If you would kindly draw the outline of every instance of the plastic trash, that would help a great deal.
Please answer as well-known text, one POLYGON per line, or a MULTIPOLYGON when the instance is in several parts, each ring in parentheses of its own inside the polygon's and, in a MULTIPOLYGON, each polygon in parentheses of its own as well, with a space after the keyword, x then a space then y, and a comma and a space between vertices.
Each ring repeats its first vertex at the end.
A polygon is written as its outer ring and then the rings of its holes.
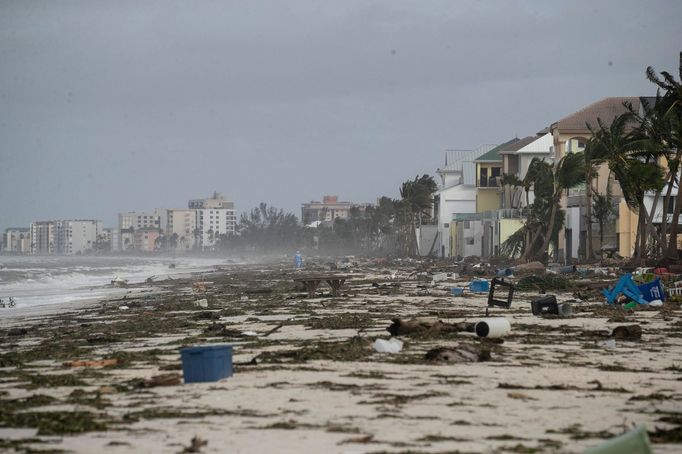
POLYGON ((252 337, 259 335, 254 331, 243 331, 241 334, 245 336, 252 337))
POLYGON ((488 308, 493 307, 497 307, 510 308, 512 302, 514 290, 514 285, 504 280, 504 278, 495 277, 489 285, 488 308), (501 295, 503 299, 499 298, 501 295), (506 296, 504 294, 506 290, 506 296))
POLYGON ((117 309, 122 310, 127 310, 130 308, 126 305, 122 305, 117 309))
POLYGON ((383 353, 397 353, 401 351, 403 346, 403 342, 395 338, 392 338, 387 341, 383 339, 376 339, 373 346, 376 352, 383 353))
POLYGON ((631 431, 617 437, 611 439, 595 447, 589 448, 585 451, 585 454, 618 454, 622 453, 635 454, 651 454, 652 452, 647 432, 645 427, 641 426, 631 431))
POLYGON ((208 303, 207 299, 202 299, 194 302, 195 307, 208 308, 208 303))
POLYGON ((445 281, 446 280, 448 276, 447 273, 437 273, 432 275, 432 280, 434 283, 437 282, 445 281))
POLYGON ((559 314, 559 309, 557 301, 555 295, 548 295, 541 298, 531 301, 531 308, 533 315, 559 314))
POLYGON ((487 318, 476 323, 474 330, 479 337, 490 338, 501 338, 508 334, 511 330, 510 322, 506 318, 500 317, 490 317, 492 318, 487 318))
POLYGON ((477 293, 483 293, 488 292, 490 288, 490 284, 488 280, 484 279, 476 279, 471 281, 469 286, 470 290, 471 291, 477 293))
POLYGON ((463 296, 464 289, 461 287, 454 287, 450 289, 451 291, 452 296, 463 296))
POLYGON ((605 348, 609 350, 614 350, 616 347, 616 343, 615 339, 609 339, 601 342, 600 345, 605 348))
POLYGON ((572 307, 569 303, 563 303, 558 305, 558 311, 560 316, 565 317, 569 317, 573 314, 572 307))
POLYGON ((644 284, 639 285, 638 287, 644 299, 645 300, 650 302, 654 300, 658 300, 665 301, 665 292, 662 284, 659 278, 652 281, 644 284))
POLYGON ((650 301, 649 306, 656 307, 662 306, 663 305, 663 301, 659 299, 654 300, 650 301))

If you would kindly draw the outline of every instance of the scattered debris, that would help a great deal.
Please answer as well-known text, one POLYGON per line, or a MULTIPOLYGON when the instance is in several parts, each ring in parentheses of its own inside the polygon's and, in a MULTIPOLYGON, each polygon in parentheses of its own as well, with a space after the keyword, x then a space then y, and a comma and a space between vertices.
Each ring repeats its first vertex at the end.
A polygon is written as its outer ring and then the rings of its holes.
POLYGON ((95 360, 77 360, 67 361, 63 363, 63 366, 75 368, 76 367, 101 367, 114 366, 118 364, 118 359, 114 358, 109 359, 95 360))
POLYGON ((607 454, 618 453, 641 454, 651 454, 652 452, 647 432, 645 427, 641 426, 631 431, 617 437, 609 440, 595 447, 590 448, 585 451, 585 454, 607 454))
POLYGON ((491 359, 491 353, 489 349, 484 347, 467 344, 461 344, 455 348, 449 347, 439 347, 429 350, 425 355, 425 360, 440 362, 476 362, 487 361, 491 359))
POLYGON ((511 326, 508 320, 502 317, 490 317, 492 318, 487 318, 480 321, 475 324, 475 332, 479 337, 488 338, 501 338, 508 334, 511 330, 511 326))
POLYGON ((488 309, 494 307, 500 307, 509 309, 511 306, 514 290, 514 284, 504 280, 504 278, 494 277, 491 282, 490 287, 486 311, 486 317, 488 314, 488 309), (496 295, 496 290, 500 288, 506 290, 506 295, 503 300, 499 298, 499 290, 496 295))
POLYGON ((201 299, 193 302, 195 307, 208 308, 208 300, 206 299, 201 299))
POLYGON ((194 436, 191 441, 189 446, 184 448, 182 452, 185 453, 200 453, 203 447, 207 446, 208 441, 202 439, 198 436, 194 436))
POLYGON ((172 373, 168 373, 154 376, 149 379, 145 380, 143 387, 150 388, 148 387, 171 386, 176 386, 182 384, 182 378, 180 374, 172 373))
POLYGON ((383 339, 376 339, 373 344, 373 348, 380 353, 398 353, 402 350, 403 342, 395 338, 392 338, 387 341, 383 339))
POLYGON ((393 319, 391 325, 386 330, 393 336, 408 335, 412 335, 416 334, 420 335, 425 334, 461 332, 474 332, 474 323, 465 322, 455 323, 445 323, 441 321, 407 320, 397 319, 393 319))
POLYGON ((611 336, 615 339, 634 340, 640 340, 642 335, 642 330, 640 325, 622 325, 613 329, 611 336))

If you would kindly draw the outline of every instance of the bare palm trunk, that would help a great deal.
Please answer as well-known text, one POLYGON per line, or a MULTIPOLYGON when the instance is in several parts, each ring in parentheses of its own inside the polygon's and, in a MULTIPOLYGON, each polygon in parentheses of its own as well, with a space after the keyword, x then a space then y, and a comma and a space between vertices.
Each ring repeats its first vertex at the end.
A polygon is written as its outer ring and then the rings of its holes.
MULTIPOLYGON (((592 224, 592 196, 591 177, 591 173, 592 172, 588 171, 586 177, 586 191, 585 189, 587 203, 586 210, 586 223, 587 237, 586 252, 585 256, 586 260, 591 260, 594 258, 594 254, 592 224)), ((603 243, 601 246, 603 247, 603 243)))
POLYGON ((639 229, 640 233, 640 245, 639 249, 640 253, 640 262, 643 264, 647 257, 647 250, 646 246, 647 242, 646 217, 645 211, 643 209, 643 203, 642 205, 642 209, 640 209, 639 223, 640 223, 639 229))
POLYGON ((554 229, 557 209, 560 202, 561 192, 558 199, 555 198, 550 215, 549 223, 543 243, 541 248, 540 253, 548 255, 548 250, 549 244, 551 240, 554 229))

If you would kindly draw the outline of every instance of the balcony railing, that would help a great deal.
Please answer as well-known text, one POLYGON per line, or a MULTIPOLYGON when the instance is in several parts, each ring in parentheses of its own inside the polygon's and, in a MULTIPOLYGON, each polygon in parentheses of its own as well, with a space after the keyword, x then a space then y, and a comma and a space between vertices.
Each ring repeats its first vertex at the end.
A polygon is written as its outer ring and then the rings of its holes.
POLYGON ((479 179, 479 186, 477 187, 492 188, 497 188, 501 186, 500 183, 500 177, 493 176, 487 177, 482 175, 479 179))

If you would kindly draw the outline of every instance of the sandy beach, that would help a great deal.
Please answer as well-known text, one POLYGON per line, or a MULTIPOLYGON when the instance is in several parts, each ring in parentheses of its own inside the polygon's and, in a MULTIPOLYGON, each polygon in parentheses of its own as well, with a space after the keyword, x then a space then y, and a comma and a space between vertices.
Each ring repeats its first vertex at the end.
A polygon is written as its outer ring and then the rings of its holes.
POLYGON ((295 279, 305 272, 329 273, 322 260, 304 272, 294 271, 289 263, 231 266, 193 278, 139 284, 112 300, 20 311, 3 310, 0 322, 0 449, 12 452, 59 450, 70 452, 336 452, 341 453, 416 452, 578 452, 644 424, 656 452, 679 452, 682 447, 682 315, 679 301, 627 311, 604 304, 597 290, 616 278, 572 275, 548 279, 562 289, 522 287, 516 291, 511 309, 493 308, 490 315, 507 317, 513 330, 500 341, 480 339, 472 332, 432 328, 397 336, 404 343, 400 353, 377 353, 372 345, 377 338, 389 340, 391 320, 420 320, 425 327, 474 322, 484 317, 487 293, 452 297, 450 287, 467 285, 474 275, 451 264, 399 263, 373 264, 366 260, 343 272, 349 276, 340 297, 332 298, 325 283, 311 300, 295 279), (234 346, 234 376, 216 382, 181 384, 180 346, 226 344, 234 346), (532 316, 529 303, 543 291, 556 295, 559 302, 571 301, 571 317, 532 316), (440 347, 452 352, 476 352, 472 361, 449 358, 427 359, 427 352, 440 347), (612 338, 613 328, 628 325, 641 326, 641 339, 612 338), (66 361, 116 359, 115 364, 104 367, 69 367, 66 361), (433 272, 458 273, 436 283, 418 274, 425 269, 433 272), (194 301, 207 298, 208 308, 195 306, 194 301), (204 442, 190 446, 194 436, 204 442))

